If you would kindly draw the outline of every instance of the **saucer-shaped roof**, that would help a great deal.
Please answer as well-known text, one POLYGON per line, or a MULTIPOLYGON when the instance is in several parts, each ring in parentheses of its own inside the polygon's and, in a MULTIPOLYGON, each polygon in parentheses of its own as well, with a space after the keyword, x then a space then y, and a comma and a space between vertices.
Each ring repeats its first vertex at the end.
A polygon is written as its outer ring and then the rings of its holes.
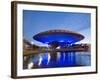
POLYGON ((67 30, 63 30, 58 29, 54 30, 50 30, 42 32, 39 33, 33 36, 33 40, 34 39, 40 42, 49 44, 50 43, 54 41, 60 42, 73 43, 77 42, 85 38, 84 37, 84 36, 78 33, 67 30))

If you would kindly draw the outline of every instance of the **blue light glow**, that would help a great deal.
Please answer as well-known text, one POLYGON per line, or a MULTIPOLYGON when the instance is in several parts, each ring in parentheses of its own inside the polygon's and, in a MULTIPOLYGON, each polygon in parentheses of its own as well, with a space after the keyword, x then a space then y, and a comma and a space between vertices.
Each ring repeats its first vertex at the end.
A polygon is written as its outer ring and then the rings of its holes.
POLYGON ((80 41, 80 39, 75 37, 76 36, 72 36, 65 34, 61 35, 63 34, 59 35, 61 34, 53 34, 55 35, 50 34, 52 35, 47 36, 49 35, 45 36, 47 35, 43 36, 40 36, 35 38, 36 40, 44 43, 48 43, 49 41, 49 43, 55 41, 61 42, 62 39, 62 41, 68 43, 66 42, 72 43, 76 43, 74 42, 80 41))

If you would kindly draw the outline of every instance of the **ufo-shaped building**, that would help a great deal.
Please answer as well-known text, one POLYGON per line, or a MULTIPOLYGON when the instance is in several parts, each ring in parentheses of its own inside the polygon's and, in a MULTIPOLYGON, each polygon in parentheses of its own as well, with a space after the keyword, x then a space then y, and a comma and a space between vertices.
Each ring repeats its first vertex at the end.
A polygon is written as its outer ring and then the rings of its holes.
POLYGON ((55 46, 53 45, 57 46, 55 45, 61 46, 63 43, 68 44, 72 44, 81 40, 84 39, 84 36, 78 33, 67 30, 56 29, 54 30, 50 30, 42 32, 39 33, 33 36, 33 39, 37 40, 37 41, 51 45, 55 46))

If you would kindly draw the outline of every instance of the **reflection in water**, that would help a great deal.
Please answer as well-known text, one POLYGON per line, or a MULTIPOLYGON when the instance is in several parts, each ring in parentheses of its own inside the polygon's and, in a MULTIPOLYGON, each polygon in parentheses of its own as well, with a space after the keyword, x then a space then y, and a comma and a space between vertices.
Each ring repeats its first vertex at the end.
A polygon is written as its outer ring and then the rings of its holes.
POLYGON ((28 64, 28 69, 33 68, 43 68, 58 67, 68 67, 83 66, 90 66, 91 64, 91 60, 90 56, 91 56, 89 52, 76 52, 78 53, 72 52, 58 52, 56 53, 45 53, 35 54, 34 56, 30 56, 28 64))
POLYGON ((34 66, 34 62, 30 62, 28 65, 28 69, 30 69, 34 66))

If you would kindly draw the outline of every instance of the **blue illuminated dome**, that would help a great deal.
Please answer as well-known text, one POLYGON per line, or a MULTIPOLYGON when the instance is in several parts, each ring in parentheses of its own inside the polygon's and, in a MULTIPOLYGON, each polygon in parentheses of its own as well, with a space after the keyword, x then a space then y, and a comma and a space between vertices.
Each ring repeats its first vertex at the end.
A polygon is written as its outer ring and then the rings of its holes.
POLYGON ((79 41, 85 38, 84 37, 84 36, 78 33, 67 30, 64 30, 57 29, 53 30, 50 30, 42 32, 39 33, 33 36, 33 40, 34 39, 38 41, 43 43, 47 43, 48 44, 53 42, 56 41, 60 43, 61 42, 70 43, 74 43, 79 41))

